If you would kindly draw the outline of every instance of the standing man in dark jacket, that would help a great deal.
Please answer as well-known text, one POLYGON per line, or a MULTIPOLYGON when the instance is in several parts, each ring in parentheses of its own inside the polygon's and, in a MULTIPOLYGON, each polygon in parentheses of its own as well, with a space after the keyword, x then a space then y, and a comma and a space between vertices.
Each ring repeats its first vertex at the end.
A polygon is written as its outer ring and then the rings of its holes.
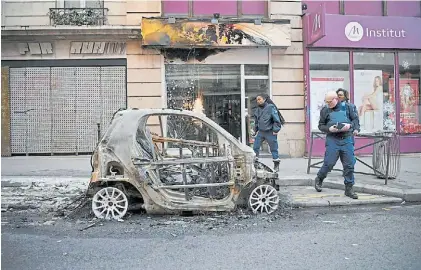
POLYGON ((340 102, 337 93, 333 91, 326 94, 325 99, 327 106, 323 107, 320 113, 320 118, 318 126, 319 130, 327 134, 326 139, 326 150, 323 165, 317 174, 315 181, 315 188, 318 192, 322 192, 322 184, 327 175, 334 167, 339 157, 341 157, 344 171, 345 195, 354 199, 358 199, 357 194, 353 191, 354 179, 354 149, 352 135, 358 133, 360 128, 358 115, 349 103, 340 102))
POLYGON ((256 99, 258 105, 254 113, 255 123, 255 131, 256 135, 253 147, 254 152, 256 153, 256 157, 258 157, 260 148, 263 141, 265 140, 268 142, 271 153, 273 158, 274 166, 274 170, 277 171, 279 170, 279 165, 280 161, 278 152, 278 148, 277 135, 281 128, 281 122, 277 108, 273 104, 269 104, 266 99, 264 95, 259 95, 256 99))

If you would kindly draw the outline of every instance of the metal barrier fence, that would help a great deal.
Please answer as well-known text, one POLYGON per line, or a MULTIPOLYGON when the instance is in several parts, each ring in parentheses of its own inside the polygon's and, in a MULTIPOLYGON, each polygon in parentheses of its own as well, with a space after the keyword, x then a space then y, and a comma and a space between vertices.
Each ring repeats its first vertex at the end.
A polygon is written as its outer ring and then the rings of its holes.
MULTIPOLYGON (((372 164, 371 166, 356 156, 356 160, 372 170, 373 170, 373 173, 360 172, 354 171, 354 173, 359 174, 372 175, 385 179, 385 186, 387 184, 388 179, 394 179, 399 175, 400 169, 400 143, 398 134, 394 131, 382 131, 384 132, 368 133, 360 133, 357 137, 373 139, 373 142, 367 143, 355 149, 354 152, 368 147, 373 146, 373 151, 372 164)), ((314 138, 326 139, 326 134, 320 131, 312 131, 310 145, 307 172, 308 175, 310 172, 310 168, 322 168, 318 165, 324 163, 321 161, 311 164, 313 150, 314 138)), ((344 171, 339 169, 331 169, 334 171, 344 171)))

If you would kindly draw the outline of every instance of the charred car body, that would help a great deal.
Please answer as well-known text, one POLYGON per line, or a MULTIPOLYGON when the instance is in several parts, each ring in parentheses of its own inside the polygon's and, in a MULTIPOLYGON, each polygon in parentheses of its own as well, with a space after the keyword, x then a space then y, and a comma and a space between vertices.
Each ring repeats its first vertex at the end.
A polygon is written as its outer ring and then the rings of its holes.
POLYGON ((278 208, 279 198, 275 182, 279 175, 270 168, 255 160, 255 154, 251 148, 242 144, 224 129, 204 115, 185 110, 157 109, 140 110, 136 109, 120 110, 115 114, 107 131, 99 142, 91 158, 92 172, 88 193, 92 198, 92 209, 97 218, 116 219, 122 218, 130 208, 142 208, 152 214, 180 213, 184 211, 199 212, 234 210, 238 206, 249 206, 254 213, 272 213, 278 208))

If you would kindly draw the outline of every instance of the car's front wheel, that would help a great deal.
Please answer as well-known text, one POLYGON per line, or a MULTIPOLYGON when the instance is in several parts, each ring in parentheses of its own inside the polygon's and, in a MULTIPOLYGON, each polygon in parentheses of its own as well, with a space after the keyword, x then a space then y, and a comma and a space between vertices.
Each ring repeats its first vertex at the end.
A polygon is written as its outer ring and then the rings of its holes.
POLYGON ((115 219, 117 220, 122 218, 126 213, 128 209, 128 201, 127 197, 124 192, 117 188, 113 187, 104 187, 94 194, 92 201, 92 209, 94 213, 97 218, 110 220, 111 219, 115 219))
POLYGON ((260 185, 254 188, 250 194, 249 199, 249 206, 253 213, 257 214, 258 213, 264 213, 271 214, 277 210, 279 206, 279 195, 277 190, 273 186, 264 184, 265 185, 260 185))

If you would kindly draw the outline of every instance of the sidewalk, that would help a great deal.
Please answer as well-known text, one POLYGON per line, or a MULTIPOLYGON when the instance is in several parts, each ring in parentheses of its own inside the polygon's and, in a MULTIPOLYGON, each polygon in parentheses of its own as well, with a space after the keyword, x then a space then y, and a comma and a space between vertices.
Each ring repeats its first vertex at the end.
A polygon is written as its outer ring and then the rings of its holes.
MULTIPOLYGON (((404 201, 413 202, 421 202, 421 154, 401 155, 401 166, 400 173, 396 179, 389 179, 387 185, 384 184, 384 179, 380 179, 374 176, 369 175, 355 174, 355 182, 354 189, 360 196, 366 194, 372 194, 382 196, 383 199, 389 197, 392 201, 396 201, 393 197, 399 198, 404 201)), ((323 186, 324 190, 320 193, 316 192, 313 188, 308 189, 306 186, 312 187, 318 170, 317 168, 311 168, 310 174, 306 174, 308 158, 296 158, 292 159, 282 159, 280 165, 279 180, 278 184, 292 195, 293 205, 302 206, 298 201, 308 198, 307 206, 310 206, 313 200, 315 207, 321 203, 315 202, 332 190, 341 190, 341 194, 343 195, 344 186, 342 172, 332 171, 325 180, 323 186), (301 189, 296 187, 301 185, 301 189)), ((358 161, 355 166, 355 172, 373 173, 370 169, 358 161)), ((344 197, 344 204, 360 204, 359 200, 354 200, 344 197)), ((372 164, 371 156, 361 158, 365 163, 372 164)), ((273 166, 271 159, 261 159, 266 165, 273 166)), ((339 160, 334 169, 343 169, 339 160)), ((328 202, 336 201, 326 196, 323 199, 328 202)), ((312 165, 322 159, 312 159, 312 165)))
MULTIPOLYGON (((413 155, 402 155, 401 160, 401 170, 397 179, 389 179, 388 186, 384 185, 384 179, 379 179, 374 176, 356 174, 355 192, 359 193, 360 199, 353 200, 343 195, 344 183, 340 172, 333 171, 325 181, 323 192, 319 193, 312 188, 318 168, 311 168, 310 174, 306 174, 307 164, 307 158, 282 159, 280 165, 279 180, 282 196, 289 199, 293 206, 307 207, 313 206, 341 205, 375 203, 396 203, 404 201, 413 202, 421 202, 421 153, 413 155)), ((89 181, 91 171, 90 162, 90 156, 55 156, 37 157, 32 156, 28 157, 2 157, 1 166, 2 204, 7 197, 12 198, 17 190, 25 191, 20 195, 22 199, 30 191, 35 192, 34 196, 40 196, 43 189, 51 195, 57 190, 61 193, 70 192, 74 194, 82 192, 86 187, 89 181)), ((355 171, 371 172, 363 164, 357 162, 355 171)), ((272 162, 270 158, 262 158, 262 162, 272 167, 272 162)), ((371 157, 363 157, 364 161, 371 165, 371 157)), ((339 161, 335 168, 340 170, 342 166, 339 161)), ((321 159, 313 159, 313 164, 321 159)))

